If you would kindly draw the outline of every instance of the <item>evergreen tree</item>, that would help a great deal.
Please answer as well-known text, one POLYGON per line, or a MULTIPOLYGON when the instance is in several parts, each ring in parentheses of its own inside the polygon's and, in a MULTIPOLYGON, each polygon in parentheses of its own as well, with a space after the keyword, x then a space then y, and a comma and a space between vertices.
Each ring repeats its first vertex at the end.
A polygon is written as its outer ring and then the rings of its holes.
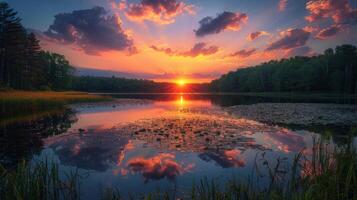
POLYGON ((21 24, 21 19, 17 16, 17 12, 10 8, 8 4, 4 2, 0 2, 0 57, 0 72, 1 74, 0 79, 0 83, 6 86, 17 86, 19 81, 16 77, 21 70, 22 65, 23 61, 23 54, 24 46, 26 39, 26 33, 24 29, 21 24))
POLYGON ((27 37, 26 50, 25 48, 26 54, 26 64, 22 75, 28 79, 26 79, 29 84, 27 87, 34 88, 41 88, 45 83, 46 85, 44 75, 45 77, 45 71, 44 66, 41 61, 41 48, 39 44, 39 41, 32 32, 27 37))

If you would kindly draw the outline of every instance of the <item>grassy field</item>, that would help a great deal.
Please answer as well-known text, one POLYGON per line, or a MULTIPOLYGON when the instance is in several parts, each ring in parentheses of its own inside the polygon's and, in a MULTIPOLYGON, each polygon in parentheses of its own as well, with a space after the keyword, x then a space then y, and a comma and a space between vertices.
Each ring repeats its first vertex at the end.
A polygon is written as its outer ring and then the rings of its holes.
POLYGON ((112 99, 104 96, 94 95, 82 92, 49 92, 17 91, 7 91, 5 92, 0 92, 0 122, 9 121, 16 119, 24 119, 31 118, 31 116, 37 116, 61 109, 67 104, 70 104, 82 102, 93 102, 106 101, 112 99))

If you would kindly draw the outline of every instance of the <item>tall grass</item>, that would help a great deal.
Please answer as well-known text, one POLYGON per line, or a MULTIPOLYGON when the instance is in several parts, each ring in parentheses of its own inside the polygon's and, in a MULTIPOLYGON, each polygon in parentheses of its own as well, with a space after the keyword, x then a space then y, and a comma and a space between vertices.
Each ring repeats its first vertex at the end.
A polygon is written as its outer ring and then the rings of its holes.
POLYGON ((0 166, 0 199, 5 200, 38 200, 45 199, 51 200, 70 199, 68 200, 80 199, 79 189, 79 182, 80 176, 77 171, 61 175, 57 164, 46 161, 41 161, 32 166, 27 166, 24 162, 20 163, 15 171, 8 171, 4 168, 0 166))
POLYGON ((58 110, 63 108, 67 104, 82 102, 92 102, 105 101, 111 99, 108 97, 94 95, 82 92, 46 92, 16 91, 10 91, 8 92, 0 92, 0 121, 1 121, 19 118, 25 118, 31 115, 39 115, 43 113, 48 113, 48 111, 58 110))
MULTIPOLYGON (((252 175, 245 181, 239 181, 233 178, 222 183, 214 180, 203 179, 192 187, 191 191, 187 191, 183 193, 176 194, 176 192, 155 192, 141 196, 130 195, 124 199, 118 191, 109 187, 102 192, 102 199, 108 200, 131 199, 137 199, 154 200, 161 199, 165 200, 174 199, 213 200, 265 200, 270 199, 275 200, 306 200, 311 199, 338 200, 357 199, 357 157, 356 150, 351 143, 341 147, 334 147, 319 141, 315 141, 313 147, 300 152, 290 161, 285 158, 277 158, 276 162, 269 162, 264 153, 256 156, 256 164, 252 170, 252 175), (266 184, 260 184, 263 179, 268 180, 266 184)), ((22 163, 16 171, 9 172, 1 167, 0 174, 1 178, 0 185, 0 199, 79 199, 80 197, 78 177, 80 177, 78 173, 73 173, 65 179, 61 179, 59 175, 59 170, 57 165, 48 165, 45 161, 31 168, 22 163)))
POLYGON ((357 199, 357 156, 356 151, 351 144, 341 147, 333 147, 320 141, 315 141, 311 153, 307 151, 301 152, 296 155, 293 160, 291 166, 288 167, 283 163, 288 161, 284 158, 278 158, 276 162, 271 165, 267 159, 266 160, 263 153, 256 163, 261 164, 255 168, 255 176, 250 178, 247 182, 238 182, 234 180, 227 181, 223 188, 214 182, 210 182, 206 180, 195 186, 190 199, 199 200, 234 199, 264 200, 267 199, 281 199, 302 200, 309 199, 338 200, 357 199), (260 189, 259 181, 266 177, 269 181, 268 185, 260 189), (265 175, 259 173, 265 169, 265 175))
MULTIPOLYGON (((156 193, 150 194, 143 199, 150 199, 151 195, 155 195, 156 199, 180 199, 203 200, 265 200, 269 199, 274 200, 337 200, 357 199, 357 155, 356 150, 351 143, 341 147, 334 147, 321 141, 314 141, 312 148, 300 152, 290 161, 285 158, 277 158, 276 162, 272 163, 265 158, 265 153, 257 155, 255 164, 252 175, 245 181, 238 181, 233 178, 223 183, 218 181, 203 179, 192 187, 191 193, 177 196, 164 193, 160 195, 156 193), (263 186, 259 182, 267 179, 268 184, 263 186)), ((111 199, 121 199, 119 193, 112 193, 111 199)))

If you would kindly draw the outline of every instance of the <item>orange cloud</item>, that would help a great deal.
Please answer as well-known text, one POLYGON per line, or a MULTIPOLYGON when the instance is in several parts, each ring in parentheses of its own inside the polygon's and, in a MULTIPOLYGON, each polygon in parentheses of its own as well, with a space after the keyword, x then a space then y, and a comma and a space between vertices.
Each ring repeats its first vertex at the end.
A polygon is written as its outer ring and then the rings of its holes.
POLYGON ((224 155, 228 161, 229 160, 232 163, 234 167, 244 167, 245 165, 245 161, 239 158, 241 155, 241 151, 236 149, 232 149, 234 150, 228 150, 224 151, 224 155))
POLYGON ((310 22, 314 22, 318 20, 326 18, 330 18, 336 23, 356 23, 357 19, 357 9, 353 9, 350 5, 348 1, 349 0, 310 0, 306 5, 306 9, 309 11, 310 15, 304 18, 310 22))
POLYGON ((185 167, 183 167, 175 161, 174 162, 175 155, 168 153, 161 153, 156 156, 149 158, 140 157, 134 158, 128 161, 128 168, 133 172, 137 172, 142 173, 143 177, 145 177, 145 178, 147 182, 149 178, 150 179, 158 180, 166 177, 170 180, 174 180, 176 177, 182 173, 186 172, 193 168, 192 164, 185 167))
POLYGON ((247 38, 249 41, 252 41, 260 37, 265 35, 269 35, 269 33, 264 31, 255 31, 257 32, 250 33, 247 38))
POLYGON ((318 27, 310 26, 306 26, 302 29, 305 31, 312 33, 319 31, 320 28, 318 27))
POLYGON ((195 14, 195 10, 194 5, 186 4, 177 0, 142 0, 138 3, 127 4, 126 1, 122 1, 118 4, 112 3, 112 8, 121 10, 125 10, 125 14, 129 20, 136 21, 145 21, 143 20, 151 21, 163 25, 170 24, 174 22, 176 17, 185 13, 191 14, 191 15, 195 14))

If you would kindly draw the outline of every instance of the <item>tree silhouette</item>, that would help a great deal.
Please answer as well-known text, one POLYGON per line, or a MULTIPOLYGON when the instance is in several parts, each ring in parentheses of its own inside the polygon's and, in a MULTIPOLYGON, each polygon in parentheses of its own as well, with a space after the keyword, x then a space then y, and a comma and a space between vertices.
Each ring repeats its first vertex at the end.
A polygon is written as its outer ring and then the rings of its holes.
POLYGON ((349 94, 353 93, 357 93, 357 51, 355 46, 346 44, 339 46, 334 49, 328 49, 321 55, 310 57, 295 57, 287 59, 269 61, 253 67, 249 67, 237 70, 224 75, 218 79, 211 82, 210 87, 210 91, 223 92, 322 92, 345 93, 349 94))

